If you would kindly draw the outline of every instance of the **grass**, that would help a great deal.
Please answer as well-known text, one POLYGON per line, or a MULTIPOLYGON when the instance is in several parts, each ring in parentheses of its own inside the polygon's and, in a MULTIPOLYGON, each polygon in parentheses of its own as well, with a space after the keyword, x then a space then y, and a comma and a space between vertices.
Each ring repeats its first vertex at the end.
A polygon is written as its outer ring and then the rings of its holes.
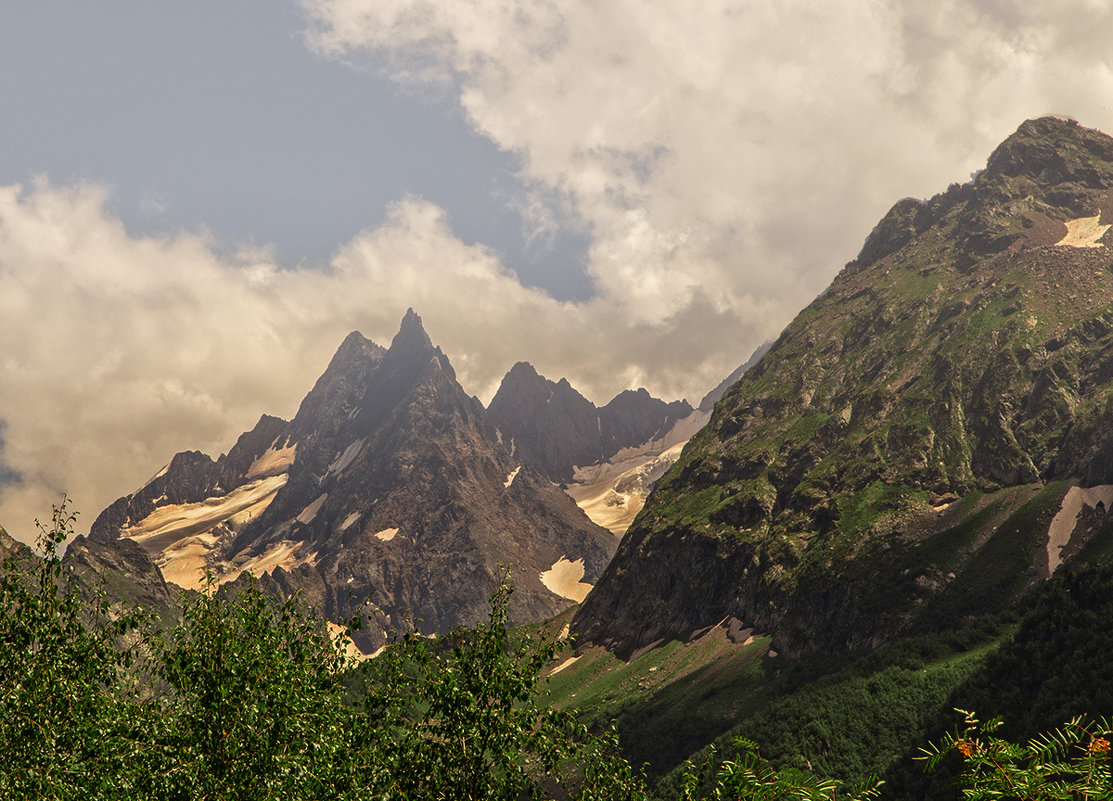
POLYGON ((722 628, 714 628, 689 642, 670 640, 626 663, 598 645, 582 650, 576 662, 547 680, 546 697, 554 706, 579 710, 584 723, 599 731, 614 723, 620 735, 624 753, 634 765, 650 762, 649 773, 657 776, 734 724, 738 716, 756 707, 764 698, 770 638, 762 635, 745 644, 731 643, 722 628))

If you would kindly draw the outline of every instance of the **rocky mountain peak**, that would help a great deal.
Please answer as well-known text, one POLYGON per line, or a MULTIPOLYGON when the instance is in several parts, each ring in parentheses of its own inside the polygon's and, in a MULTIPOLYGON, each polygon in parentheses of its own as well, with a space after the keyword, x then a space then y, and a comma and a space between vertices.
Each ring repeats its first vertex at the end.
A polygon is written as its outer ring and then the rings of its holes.
POLYGON ((348 364, 357 359, 370 357, 382 353, 383 349, 358 331, 352 331, 343 340, 331 360, 330 367, 348 364))
POLYGON ((407 312, 383 359, 383 370, 394 378, 388 383, 397 389, 411 384, 422 379, 430 368, 444 373, 451 381, 455 381, 455 373, 448 359, 438 347, 434 345, 424 328, 420 316, 411 308, 407 312))
POLYGON ((957 255, 960 268, 967 269, 976 261, 1016 245, 1028 247, 1054 245, 1068 233, 1067 225, 1093 216, 1095 225, 1113 220, 1113 138, 1099 131, 1086 128, 1072 120, 1048 117, 1026 121, 993 151, 984 168, 968 184, 954 184, 931 200, 904 198, 896 203, 870 234, 852 268, 862 269, 901 250, 930 230, 953 223, 957 227, 944 238, 957 255))
POLYGON ((999 179, 1025 177, 1046 189, 1052 189, 1063 183, 1078 183, 1093 189, 1113 187, 1113 139, 1099 131, 1081 126, 1075 120, 1052 117, 1044 117, 1026 121, 994 150, 988 159, 986 169, 979 177, 982 183, 999 179))
POLYGON ((532 364, 526 361, 519 361, 509 370, 504 380, 504 384, 512 384, 519 381, 535 381, 541 377, 532 364))
POLYGON ((409 354, 418 355, 432 352, 435 348, 424 328, 421 317, 411 308, 408 309, 390 346, 389 350, 402 354, 409 354))
POLYGON ((686 401, 665 402, 655 398, 644 388, 622 391, 605 406, 598 408, 580 393, 563 377, 555 382, 542 376, 527 362, 518 362, 506 375, 488 409, 488 414, 505 442, 509 443, 517 454, 554 481, 565 482, 572 480, 576 468, 598 463, 611 457, 625 448, 638 446, 664 434, 679 420, 688 416, 693 410, 686 401))
POLYGON ((378 366, 386 352, 382 347, 367 339, 356 330, 347 335, 330 361, 326 369, 303 400, 294 419, 293 428, 301 433, 318 430, 349 414, 361 395, 369 377, 378 366))

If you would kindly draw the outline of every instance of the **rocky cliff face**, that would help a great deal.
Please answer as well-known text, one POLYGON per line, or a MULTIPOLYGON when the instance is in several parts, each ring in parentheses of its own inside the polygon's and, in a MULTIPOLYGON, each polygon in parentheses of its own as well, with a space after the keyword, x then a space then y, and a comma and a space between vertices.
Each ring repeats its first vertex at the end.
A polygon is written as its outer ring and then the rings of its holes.
POLYGON ((22 561, 31 558, 32 554, 31 549, 27 546, 11 537, 2 526, 0 528, 0 562, 12 559, 22 561))
POLYGON ((793 321, 761 361, 724 395, 711 420, 658 485, 605 575, 576 618, 577 630, 625 650, 706 626, 731 614, 775 635, 778 650, 794 653, 820 648, 861 646, 927 622, 929 615, 1007 603, 1105 531, 1106 485, 1113 484, 1113 269, 1107 232, 1113 219, 1113 139, 1070 122, 1049 118, 1026 122, 992 154, 983 173, 927 201, 900 200, 870 234, 859 256, 793 321))
POLYGON ((266 416, 217 461, 196 453, 180 454, 144 488, 114 503, 95 521, 90 536, 95 543, 131 539, 152 555, 170 581, 184 587, 200 587, 207 571, 223 584, 248 573, 263 577, 265 585, 281 593, 300 592, 334 621, 343 620, 361 605, 374 613, 370 627, 356 637, 366 651, 379 646, 387 629, 406 627, 412 617, 423 632, 435 632, 483 618, 501 565, 513 565, 512 621, 521 622, 548 617, 584 595, 614 552, 614 536, 591 523, 567 496, 500 444, 481 404, 462 390, 446 356, 430 342, 417 315, 410 311, 386 352, 356 333, 347 338, 290 423, 266 416))
POLYGON ((684 400, 669 403, 653 397, 644 389, 623 391, 600 409, 585 398, 564 379, 555 383, 538 374, 530 364, 521 361, 509 371, 488 408, 488 413, 502 441, 510 446, 513 452, 553 481, 566 482, 573 480, 575 468, 605 462, 623 449, 635 447, 664 436, 677 422, 692 414, 692 407, 684 400))

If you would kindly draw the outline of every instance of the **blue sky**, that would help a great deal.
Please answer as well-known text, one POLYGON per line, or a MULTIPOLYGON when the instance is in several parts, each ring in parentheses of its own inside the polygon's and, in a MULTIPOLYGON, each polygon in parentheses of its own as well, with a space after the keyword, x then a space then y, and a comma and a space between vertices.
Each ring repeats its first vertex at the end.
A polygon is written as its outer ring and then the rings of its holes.
POLYGON ((450 210, 452 231, 465 242, 485 242, 497 248, 525 283, 542 286, 561 298, 584 298, 591 290, 584 274, 584 240, 575 230, 531 244, 513 204, 517 159, 471 128, 447 99, 406 94, 381 75, 314 55, 304 44, 304 15, 298 5, 272 0, 196 0, 190 3, 46 0, 6 9, 0 39, 0 107, 18 110, 0 130, 0 183, 24 182, 39 174, 61 182, 92 181, 113 187, 109 207, 136 235, 207 228, 222 247, 234 248, 248 242, 272 246, 279 262, 324 264, 339 244, 383 220, 390 201, 416 194, 450 210))
POLYGON ((407 307, 415 307, 468 390, 487 401, 510 365, 524 359, 602 404, 622 389, 644 386, 659 397, 697 400, 822 291, 896 199, 931 196, 983 166, 991 150, 1026 118, 1055 113, 1113 133, 1113 6, 1104 0, 936 0, 708 0, 699 4, 643 0, 100 0, 41 0, 4 5, 0 17, 0 475, 23 477, 0 487, 0 523, 24 539, 63 491, 88 518, 147 479, 178 450, 223 451, 264 412, 290 416, 343 337, 354 328, 387 345, 407 307))

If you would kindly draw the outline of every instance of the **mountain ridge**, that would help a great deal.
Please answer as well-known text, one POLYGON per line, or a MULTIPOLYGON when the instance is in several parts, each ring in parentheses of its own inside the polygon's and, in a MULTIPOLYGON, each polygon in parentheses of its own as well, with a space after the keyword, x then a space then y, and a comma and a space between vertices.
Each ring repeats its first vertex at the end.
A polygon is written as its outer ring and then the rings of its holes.
POLYGON ((217 461, 197 452, 180 453, 142 489, 113 503, 95 520, 89 536, 96 544, 133 539, 160 565, 168 580, 189 588, 202 588, 206 571, 220 583, 235 582, 245 573, 263 577, 264 585, 281 596, 299 593, 337 623, 362 607, 371 613, 370 623, 354 637, 366 653, 380 646, 387 631, 414 625, 427 634, 483 619, 503 566, 514 565, 516 590, 509 611, 512 622, 525 622, 551 616, 582 596, 614 552, 614 536, 590 522, 567 496, 500 445, 481 403, 463 391, 445 354, 430 341, 417 314, 410 309, 387 350, 355 333, 349 334, 290 422, 266 415, 217 461))
MULTIPOLYGON (((1055 568, 1047 525, 1070 491, 1065 483, 1056 497, 1039 495, 1049 481, 1076 476, 1089 486, 1113 483, 1113 436, 1104 425, 1113 395, 1113 279, 1101 219, 1113 219, 1113 139, 1070 122, 1047 118, 1027 122, 996 149, 975 179, 926 200, 899 200, 868 236, 861 252, 787 328, 765 356, 718 402, 711 420, 657 485, 605 574, 575 618, 573 630, 626 652, 734 616, 773 634, 778 652, 801 653, 818 648, 863 647, 912 626, 937 599, 975 581, 962 571, 977 560, 917 562, 937 540, 967 524, 946 506, 966 498, 1032 486, 1025 498, 998 501, 997 530, 1027 509, 1016 536, 1004 545, 983 529, 966 547, 975 555, 991 545, 1022 551, 1037 576, 1055 568), (896 572, 884 620, 877 618, 857 595, 865 575, 896 572), (633 594, 633 581, 664 589, 633 594)), ((1079 527, 1066 535, 1076 553, 1088 534, 1079 527)))

